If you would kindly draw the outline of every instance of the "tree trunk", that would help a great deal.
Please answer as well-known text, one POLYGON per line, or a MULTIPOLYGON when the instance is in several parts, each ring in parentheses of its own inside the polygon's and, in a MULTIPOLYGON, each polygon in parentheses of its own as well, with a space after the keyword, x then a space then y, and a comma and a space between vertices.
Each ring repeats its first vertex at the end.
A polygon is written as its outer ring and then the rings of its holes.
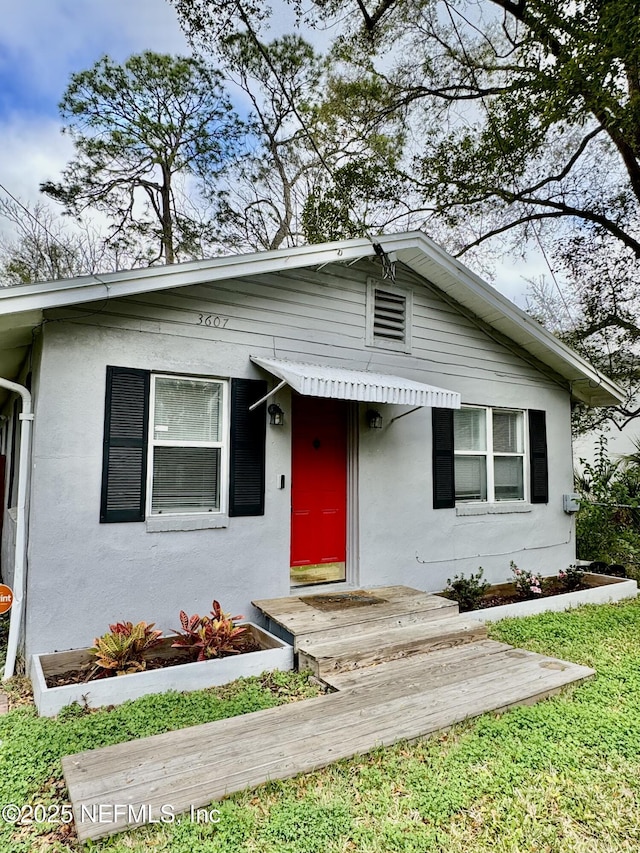
POLYGON ((173 264, 175 261, 174 246, 173 223, 171 209, 171 174, 164 163, 162 167, 163 179, 161 190, 162 218, 162 237, 161 235, 162 248, 166 264, 173 264))

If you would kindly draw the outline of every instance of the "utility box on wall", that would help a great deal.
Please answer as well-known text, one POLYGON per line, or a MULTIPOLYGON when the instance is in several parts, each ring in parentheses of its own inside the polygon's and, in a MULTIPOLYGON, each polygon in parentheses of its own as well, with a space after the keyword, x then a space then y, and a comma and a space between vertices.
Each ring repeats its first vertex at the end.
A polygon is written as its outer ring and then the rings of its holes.
POLYGON ((577 513, 579 509, 580 502, 579 495, 575 493, 569 494, 563 494, 563 509, 565 513, 577 513))

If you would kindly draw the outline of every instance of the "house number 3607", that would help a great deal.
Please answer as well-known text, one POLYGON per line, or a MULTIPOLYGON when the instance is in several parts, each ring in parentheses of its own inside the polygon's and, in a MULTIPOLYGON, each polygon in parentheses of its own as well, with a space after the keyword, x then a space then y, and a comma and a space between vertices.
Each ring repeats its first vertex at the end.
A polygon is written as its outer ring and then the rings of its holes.
POLYGON ((228 318, 224 318, 217 315, 198 314, 198 325, 202 325, 210 327, 221 328, 225 328, 228 322, 228 318))

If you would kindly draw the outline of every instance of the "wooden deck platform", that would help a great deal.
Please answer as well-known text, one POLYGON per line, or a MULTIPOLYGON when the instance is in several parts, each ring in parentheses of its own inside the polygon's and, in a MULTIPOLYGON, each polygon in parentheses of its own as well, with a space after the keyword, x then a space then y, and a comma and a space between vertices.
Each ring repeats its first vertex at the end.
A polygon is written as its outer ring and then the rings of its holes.
POLYGON ((487 636, 486 626, 468 615, 459 615, 457 602, 403 586, 390 586, 372 589, 258 601, 253 602, 267 617, 271 626, 276 625, 292 637, 300 668, 308 669, 325 681, 328 674, 343 670, 358 669, 477 641, 487 636))
POLYGON ((404 586, 382 587, 316 595, 309 593, 304 595, 256 601, 252 604, 262 611, 272 625, 278 626, 294 638, 294 650, 311 642, 315 643, 383 630, 428 622, 453 616, 458 613, 458 605, 454 601, 404 586))
MULTIPOLYGON (((471 641, 424 652, 418 651, 373 665, 350 665, 345 659, 321 677, 338 692, 305 701, 65 757, 63 767, 80 840, 97 838, 160 819, 162 814, 177 814, 202 807, 231 793, 317 769, 335 761, 403 740, 428 736, 465 719, 520 704, 535 702, 593 674, 593 670, 477 637, 471 641)), ((354 614, 368 607, 348 605, 344 610, 312 613, 313 632, 304 620, 297 621, 309 653, 315 645, 309 635, 316 634, 315 650, 335 646, 334 621, 358 627, 367 643, 381 634, 354 614)), ((394 619, 406 619, 411 632, 421 623, 422 611, 398 608, 400 592, 393 607, 377 612, 391 625, 394 619)), ((430 602, 445 633, 452 618, 449 606, 430 602)), ((297 618, 293 610, 279 616, 290 625, 297 618)), ((432 632, 434 623, 426 621, 424 627, 432 632)))

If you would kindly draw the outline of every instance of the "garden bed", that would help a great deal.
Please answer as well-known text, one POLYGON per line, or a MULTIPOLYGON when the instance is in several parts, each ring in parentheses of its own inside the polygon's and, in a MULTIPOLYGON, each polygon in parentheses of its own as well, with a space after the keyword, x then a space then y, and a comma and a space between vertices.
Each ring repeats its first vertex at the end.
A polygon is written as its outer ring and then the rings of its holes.
POLYGON ((494 621, 508 617, 533 615, 549 611, 561 611, 584 604, 599 604, 637 597, 638 588, 635 580, 592 573, 584 573, 580 589, 570 592, 564 591, 555 576, 543 578, 542 586, 545 591, 544 595, 529 599, 523 599, 517 595, 514 582, 492 585, 483 596, 480 608, 468 611, 470 615, 482 621, 494 621))
POLYGON ((253 623, 244 623, 250 634, 250 642, 256 650, 198 662, 184 660, 184 649, 171 648, 176 637, 165 637, 150 657, 151 667, 141 672, 86 681, 81 675, 90 673, 95 660, 87 649, 74 650, 32 656, 29 674, 32 682, 35 704, 41 716, 54 716, 64 707, 74 702, 94 708, 106 705, 114 705, 149 694, 170 691, 187 691, 222 685, 241 677, 259 675, 267 671, 293 669, 293 647, 253 623))

